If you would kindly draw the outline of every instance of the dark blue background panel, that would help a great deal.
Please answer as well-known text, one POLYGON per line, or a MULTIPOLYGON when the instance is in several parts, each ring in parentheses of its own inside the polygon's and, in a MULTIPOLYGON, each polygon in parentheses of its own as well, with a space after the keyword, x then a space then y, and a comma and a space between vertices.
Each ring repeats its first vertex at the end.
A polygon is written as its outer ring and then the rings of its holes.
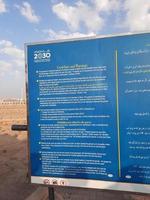
POLYGON ((150 79, 150 33, 144 34, 139 34, 106 38, 92 38, 81 40, 56 42, 52 43, 34 44, 27 45, 28 89, 29 132, 31 169, 31 176, 36 177, 48 177, 70 179, 106 181, 113 182, 150 184, 150 79))

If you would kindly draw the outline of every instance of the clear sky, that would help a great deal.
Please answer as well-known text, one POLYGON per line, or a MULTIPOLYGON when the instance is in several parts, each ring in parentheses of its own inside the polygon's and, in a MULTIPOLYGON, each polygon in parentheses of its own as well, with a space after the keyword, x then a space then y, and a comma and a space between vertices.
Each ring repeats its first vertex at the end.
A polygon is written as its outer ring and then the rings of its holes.
POLYGON ((129 32, 146 31, 150 31, 150 0, 63 0, 29 0, 25 1, 19 0, 0 0, 0 98, 20 97, 25 84, 24 75, 24 43, 36 41, 50 41, 48 40, 94 35, 101 35, 123 33, 129 32))

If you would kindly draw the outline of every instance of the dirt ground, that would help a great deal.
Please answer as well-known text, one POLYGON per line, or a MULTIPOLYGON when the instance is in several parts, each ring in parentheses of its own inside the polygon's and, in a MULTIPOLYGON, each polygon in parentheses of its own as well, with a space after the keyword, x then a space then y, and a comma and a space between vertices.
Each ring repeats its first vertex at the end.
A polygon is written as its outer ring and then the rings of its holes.
POLYGON ((23 200, 25 199, 32 193, 37 189, 37 186, 29 184, 28 182, 27 175, 27 167, 28 163, 27 152, 27 133, 25 132, 11 131, 11 125, 14 124, 26 124, 26 106, 24 105, 10 105, 0 104, 0 200, 23 200))

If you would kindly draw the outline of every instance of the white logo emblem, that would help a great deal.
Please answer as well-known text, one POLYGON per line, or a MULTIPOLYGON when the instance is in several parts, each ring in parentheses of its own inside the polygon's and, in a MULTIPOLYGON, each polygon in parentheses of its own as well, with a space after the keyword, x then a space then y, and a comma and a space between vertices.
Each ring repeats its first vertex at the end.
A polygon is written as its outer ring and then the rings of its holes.
POLYGON ((38 50, 34 52, 34 61, 35 63, 46 62, 50 62, 51 57, 51 53, 50 50, 38 50))

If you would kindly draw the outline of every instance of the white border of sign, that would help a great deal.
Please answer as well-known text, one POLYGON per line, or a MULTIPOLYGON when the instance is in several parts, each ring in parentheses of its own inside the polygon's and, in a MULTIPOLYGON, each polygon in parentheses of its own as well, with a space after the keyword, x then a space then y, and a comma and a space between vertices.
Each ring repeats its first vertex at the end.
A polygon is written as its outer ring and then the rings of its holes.
POLYGON ((52 186, 52 185, 59 186, 67 186, 85 188, 102 189, 114 190, 123 191, 137 192, 146 193, 150 193, 150 185, 143 184, 127 183, 116 182, 102 181, 97 180, 73 179, 65 178, 47 177, 43 177, 31 176, 31 182, 34 183, 42 184, 52 186))
MULTIPOLYGON (((75 187, 99 189, 115 190, 122 191, 146 193, 150 194, 150 185, 148 184, 143 184, 127 183, 117 182, 107 181, 83 179, 73 179, 67 178, 47 177, 31 176, 31 170, 30 155, 30 151, 29 138, 30 130, 28 130, 28 147, 29 167, 29 171, 31 183, 39 184, 43 185, 52 186, 62 186, 75 187)), ((47 41, 41 42, 25 43, 25 65, 26 85, 26 89, 27 109, 27 122, 29 126, 29 113, 28 100, 29 102, 28 95, 28 71, 27 52, 27 47, 31 45, 58 43, 74 41, 79 41, 95 39, 115 37, 128 36, 143 34, 150 34, 150 31, 146 32, 138 32, 121 34, 111 35, 93 36, 89 37, 85 37, 69 39, 47 41)))

